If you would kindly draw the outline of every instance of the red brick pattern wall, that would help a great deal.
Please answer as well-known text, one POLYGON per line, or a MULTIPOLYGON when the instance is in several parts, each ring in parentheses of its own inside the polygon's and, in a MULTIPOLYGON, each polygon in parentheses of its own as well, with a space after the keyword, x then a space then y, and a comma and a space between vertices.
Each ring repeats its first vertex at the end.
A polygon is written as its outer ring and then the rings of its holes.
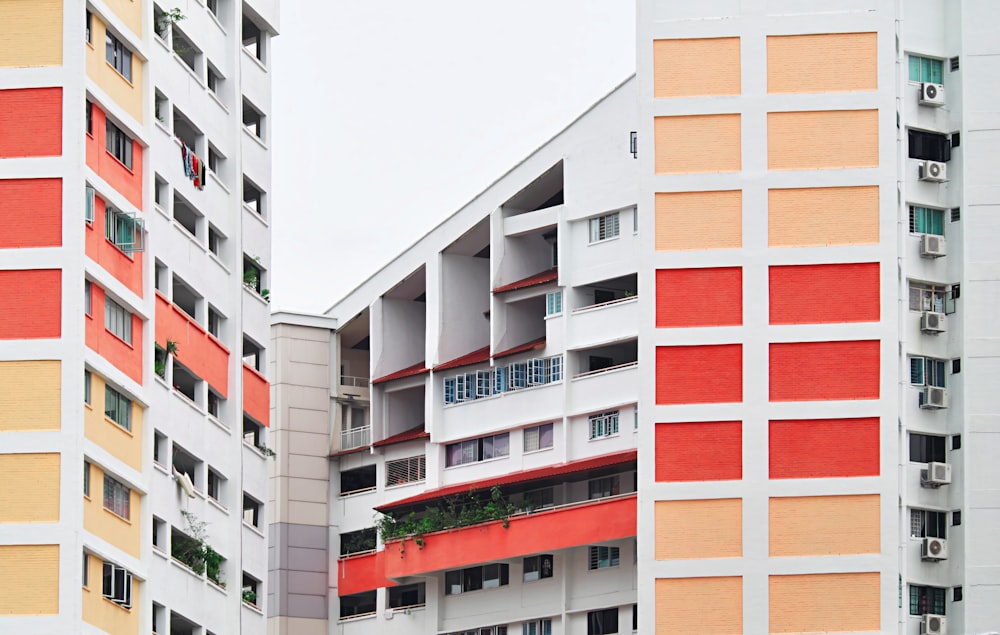
POLYGON ((656 351, 656 403, 666 405, 675 404, 718 403, 743 402, 742 344, 723 345, 658 347, 656 351))
POLYGON ((831 342, 771 343, 770 350, 769 379, 770 383, 770 401, 866 400, 879 398, 880 364, 878 341, 839 341, 831 342))
POLYGON ((723 268, 683 269, 664 269, 656 271, 656 327, 661 328, 742 325, 742 269, 738 267, 723 268))
POLYGON ((0 271, 0 331, 0 340, 58 338, 61 334, 61 269, 46 269, 44 270, 8 270, 0 271))
POLYGON ((878 476, 880 472, 880 449, 879 418, 872 417, 851 419, 782 420, 769 422, 769 473, 771 479, 800 478, 828 478, 878 476))
POLYGON ((770 324, 805 324, 867 322, 878 322, 880 313, 879 282, 879 263, 851 263, 791 266, 773 266, 769 268, 770 324))
POLYGON ((62 88, 33 88, 24 89, 0 90, 0 157, 6 158, 21 157, 37 157, 60 156, 62 151, 62 88))
POLYGON ((0 207, 3 211, 0 215, 0 249, 14 248, 59 247, 62 241, 62 180, 58 178, 44 178, 42 179, 10 179, 0 180, 0 207))
POLYGON ((656 481, 691 481, 738 480, 742 478, 742 421, 726 421, 720 422, 656 423, 656 481))

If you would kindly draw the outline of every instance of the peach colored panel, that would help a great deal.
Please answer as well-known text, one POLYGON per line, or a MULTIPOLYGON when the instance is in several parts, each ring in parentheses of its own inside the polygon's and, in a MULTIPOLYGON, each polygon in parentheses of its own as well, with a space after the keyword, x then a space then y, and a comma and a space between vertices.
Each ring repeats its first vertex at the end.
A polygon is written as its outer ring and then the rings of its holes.
POLYGON ((786 497, 770 499, 769 516, 770 557, 792 556, 815 556, 861 554, 877 554, 880 550, 880 495, 847 495, 841 496, 786 497))
POLYGON ((698 578, 657 579, 655 583, 656 611, 656 635, 678 634, 691 635, 742 635, 743 629, 742 577, 705 577, 698 578))
POLYGON ((875 244, 879 243, 879 186, 849 187, 774 189, 768 191, 768 238, 770 247, 827 246, 842 245, 875 244))
POLYGON ((816 574, 802 575, 778 575, 769 577, 769 611, 770 633, 872 632, 880 630, 880 574, 876 572, 864 573, 816 574))
POLYGON ((736 37, 723 38, 687 39, 663 39, 654 41, 654 98, 701 96, 736 95, 741 94, 740 38, 736 37))
POLYGON ((655 559, 660 560, 700 559, 707 558, 734 558, 742 556, 742 499, 656 501, 655 506, 655 559))
POLYGON ((878 110, 842 110, 838 111, 768 112, 767 120, 768 166, 770 170, 797 170, 863 168, 878 167, 878 110))
POLYGON ((877 90, 877 33, 833 33, 825 34, 767 36, 767 73, 769 93, 821 93, 877 90))
POLYGON ((655 134, 655 162, 657 174, 679 174, 694 173, 735 172, 741 170, 741 116, 737 114, 658 116, 654 119, 655 134))
POLYGON ((742 247, 742 190, 721 191, 657 193, 655 198, 656 216, 656 250, 734 249, 742 247))

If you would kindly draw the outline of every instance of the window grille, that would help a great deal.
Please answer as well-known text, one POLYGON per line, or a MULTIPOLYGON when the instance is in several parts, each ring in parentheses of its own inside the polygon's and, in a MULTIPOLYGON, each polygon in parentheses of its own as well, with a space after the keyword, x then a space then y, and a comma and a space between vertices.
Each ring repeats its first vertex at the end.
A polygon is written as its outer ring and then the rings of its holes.
POLYGON ((104 475, 104 487, 103 504, 105 508, 117 515, 126 520, 130 520, 130 488, 106 474, 104 475))
POLYGON ((390 486, 413 482, 423 481, 426 477, 426 460, 424 455, 386 462, 386 486, 390 486))
POLYGON ((619 430, 619 411, 612 411, 600 414, 589 416, 590 433, 589 437, 591 440, 603 437, 612 436, 618 434, 619 430))
POLYGON ((619 212, 613 213, 590 219, 590 242, 593 243, 613 238, 619 236, 619 212))
POLYGON ((592 546, 589 549, 589 569, 593 570, 619 566, 620 562, 620 550, 618 547, 592 546))

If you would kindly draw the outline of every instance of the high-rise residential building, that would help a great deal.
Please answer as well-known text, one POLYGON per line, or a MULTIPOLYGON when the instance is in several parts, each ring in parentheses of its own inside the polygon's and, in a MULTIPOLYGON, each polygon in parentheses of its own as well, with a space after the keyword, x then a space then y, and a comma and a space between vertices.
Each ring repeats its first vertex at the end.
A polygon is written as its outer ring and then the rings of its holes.
POLYGON ((638 0, 637 52, 639 107, 639 327, 638 626, 643 633, 984 633, 1000 630, 1000 550, 997 546, 1000 420, 995 384, 1000 371, 996 321, 1000 286, 998 192, 993 171, 1000 163, 997 90, 1000 45, 991 28, 1000 16, 996 2, 969 0, 802 2, 798 0, 638 0))
POLYGON ((640 234, 637 230, 636 81, 630 79, 320 316, 277 312, 272 331, 276 456, 269 516, 272 550, 267 617, 278 634, 313 635, 473 633, 477 635, 630 632, 636 620, 636 491, 639 303, 637 279, 640 234))
POLYGON ((269 386, 265 376, 269 322, 267 271, 270 260, 270 42, 278 27, 278 0, 3 0, 0 5, 0 205, 0 377, 5 385, 0 401, 0 632, 24 634, 62 632, 191 634, 265 633, 266 555, 265 514, 268 462, 269 386))

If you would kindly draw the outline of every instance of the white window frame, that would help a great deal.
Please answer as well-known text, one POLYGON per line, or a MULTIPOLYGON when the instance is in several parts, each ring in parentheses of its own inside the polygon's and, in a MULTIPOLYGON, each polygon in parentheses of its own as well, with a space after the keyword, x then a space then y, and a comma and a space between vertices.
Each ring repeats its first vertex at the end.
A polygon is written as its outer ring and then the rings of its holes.
POLYGON ((554 423, 547 423, 536 426, 525 428, 523 432, 523 452, 526 453, 536 452, 552 448, 554 445, 554 423), (553 428, 553 434, 549 436, 550 445, 541 447, 542 429, 546 427, 553 428))
POLYGON ((510 390, 517 390, 527 387, 527 366, 525 362, 516 362, 509 365, 509 382, 510 390))
POLYGON ((492 387, 493 389, 493 383, 491 373, 489 370, 481 370, 475 372, 476 382, 476 398, 481 398, 493 396, 492 387))
POLYGON ((908 310, 919 312, 930 311, 939 313, 952 314, 955 310, 955 300, 953 296, 952 289, 949 285, 930 283, 911 280, 908 283, 908 310))
POLYGON ((552 619, 541 619, 528 622, 522 624, 522 635, 552 635, 552 619))
POLYGON ((504 366, 493 368, 493 379, 494 385, 493 389, 495 394, 500 394, 509 390, 509 372, 508 367, 504 366))
POLYGON ((466 389, 465 387, 466 377, 463 373, 454 377, 455 387, 455 398, 456 402, 462 402, 466 401, 466 389))
POLYGON ((85 192, 85 220, 87 224, 92 226, 95 218, 95 207, 96 193, 94 188, 86 185, 85 192))
POLYGON ((126 343, 132 345, 132 313, 109 297, 105 296, 105 328, 114 335, 126 343))
POLYGON ((386 487, 425 481, 426 477, 426 458, 424 454, 386 462, 386 487))
POLYGON ((457 378, 453 377, 445 377, 443 385, 443 393, 444 404, 447 405, 458 403, 457 394, 457 378))
POLYGON ((536 358, 527 360, 527 386, 535 386, 547 384, 547 376, 545 359, 536 358))
POLYGON ((918 356, 912 356, 909 358, 910 370, 910 383, 914 386, 930 386, 942 388, 947 388, 948 360, 918 356), (919 381, 916 380, 915 373, 919 365, 919 381))
POLYGON ((589 228, 590 244, 593 244, 616 238, 620 235, 620 213, 616 211, 611 213, 589 219, 589 228))
POLYGON ((103 497, 103 502, 104 508, 125 520, 130 520, 130 497, 131 491, 129 487, 106 473, 104 474, 103 497))
POLYGON ((620 411, 616 410, 588 416, 589 428, 589 440, 593 440, 615 436, 619 434, 619 418, 620 411))
POLYGON ((108 118, 106 121, 106 141, 105 146, 106 150, 127 168, 133 170, 133 139, 119 127, 108 118))
POLYGON ((107 31, 106 36, 105 55, 107 63, 125 79, 131 83, 132 81, 132 72, 133 56, 131 51, 125 44, 109 31, 107 31))
POLYGON ((561 381, 563 377, 563 355, 558 355, 548 358, 548 379, 550 383, 553 383, 561 381))
POLYGON ((548 292, 546 295, 546 316, 560 315, 563 311, 562 297, 562 293, 561 289, 556 291, 548 292))
POLYGON ((596 570, 620 566, 620 548, 612 546, 603 546, 595 545, 589 547, 588 566, 588 570, 596 570))
POLYGON ((132 575, 127 569, 104 560, 102 574, 102 596, 127 609, 132 609, 132 575))
POLYGON ((105 229, 105 238, 126 255, 130 257, 136 252, 141 252, 145 250, 144 240, 145 236, 144 222, 134 213, 129 213, 106 206, 105 229))

